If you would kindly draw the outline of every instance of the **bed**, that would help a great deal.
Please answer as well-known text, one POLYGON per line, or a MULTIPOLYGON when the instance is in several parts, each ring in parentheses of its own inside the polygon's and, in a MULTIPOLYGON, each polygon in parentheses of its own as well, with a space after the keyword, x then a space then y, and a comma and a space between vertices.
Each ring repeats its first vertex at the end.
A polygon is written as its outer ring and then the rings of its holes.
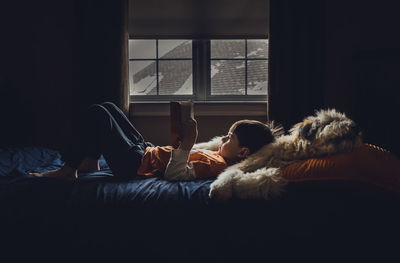
POLYGON ((1 240, 1 258, 10 257, 14 259, 52 258, 88 261, 124 259, 128 257, 140 262, 249 262, 265 258, 307 258, 328 255, 344 255, 350 252, 358 258, 362 256, 369 257, 371 252, 389 256, 397 245, 399 237, 398 216, 398 197, 359 182, 303 182, 288 184, 283 195, 277 200, 232 200, 222 203, 208 197, 211 180, 180 182, 171 182, 158 178, 116 180, 104 159, 100 160, 101 171, 80 175, 78 180, 66 180, 33 177, 27 172, 42 172, 62 166, 59 152, 44 147, 9 147, 0 149, 0 170, 1 240))

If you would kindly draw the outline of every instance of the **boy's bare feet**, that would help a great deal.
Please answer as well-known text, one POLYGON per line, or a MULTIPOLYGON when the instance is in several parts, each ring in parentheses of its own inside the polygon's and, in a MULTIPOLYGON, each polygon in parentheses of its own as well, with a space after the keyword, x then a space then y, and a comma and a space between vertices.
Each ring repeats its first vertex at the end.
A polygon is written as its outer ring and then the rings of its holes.
POLYGON ((98 171, 100 170, 99 160, 97 159, 93 159, 88 157, 83 160, 78 169, 79 172, 83 172, 86 173, 98 171))
POLYGON ((38 177, 47 177, 65 179, 75 179, 78 177, 77 172, 77 170, 72 168, 68 166, 63 166, 63 167, 59 169, 46 172, 42 173, 29 173, 32 175, 38 177))

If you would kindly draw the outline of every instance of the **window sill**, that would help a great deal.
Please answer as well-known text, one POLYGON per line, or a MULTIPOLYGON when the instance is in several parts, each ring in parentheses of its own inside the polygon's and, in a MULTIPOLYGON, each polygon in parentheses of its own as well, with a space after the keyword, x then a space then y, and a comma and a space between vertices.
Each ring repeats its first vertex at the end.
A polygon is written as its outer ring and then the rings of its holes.
MULTIPOLYGON (((194 106, 195 116, 266 116, 267 112, 267 102, 263 101, 216 101, 204 102, 198 101, 200 102, 194 102, 194 106)), ((153 101, 155 102, 147 101, 137 101, 130 103, 130 113, 129 113, 131 117, 156 116, 169 116, 170 114, 169 101, 153 101)))

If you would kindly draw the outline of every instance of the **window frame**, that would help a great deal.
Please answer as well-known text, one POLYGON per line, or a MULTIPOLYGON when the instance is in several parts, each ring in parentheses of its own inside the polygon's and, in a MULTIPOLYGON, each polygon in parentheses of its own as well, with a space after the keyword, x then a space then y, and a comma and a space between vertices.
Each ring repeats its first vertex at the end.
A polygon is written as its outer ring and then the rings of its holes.
MULTIPOLYGON (((211 95, 211 60, 228 60, 245 61, 245 90, 247 94, 247 78, 248 74, 247 69, 247 61, 262 60, 267 61, 269 68, 269 58, 248 58, 247 45, 248 40, 268 39, 266 38, 238 38, 220 39, 216 38, 208 39, 193 39, 176 37, 172 38, 147 37, 145 38, 133 38, 140 40, 156 40, 156 59, 134 59, 128 58, 128 61, 156 61, 157 83, 157 91, 159 90, 158 75, 158 62, 165 60, 191 60, 186 58, 158 58, 158 40, 192 40, 192 72, 193 82, 192 86, 193 90, 193 95, 130 95, 130 102, 163 102, 175 100, 183 101, 186 100, 192 100, 195 102, 263 102, 267 101, 268 91, 268 86, 266 95, 211 95), (245 40, 245 58, 211 58, 211 40, 245 40)), ((266 72, 268 83, 268 72, 266 72)))

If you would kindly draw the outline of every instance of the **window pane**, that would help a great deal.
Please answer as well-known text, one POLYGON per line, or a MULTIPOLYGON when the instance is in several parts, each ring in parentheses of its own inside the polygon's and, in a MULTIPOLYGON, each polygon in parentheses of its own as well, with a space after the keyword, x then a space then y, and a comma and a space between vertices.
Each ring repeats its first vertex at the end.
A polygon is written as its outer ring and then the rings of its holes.
POLYGON ((247 78, 248 84, 247 88, 248 90, 248 95, 266 95, 267 93, 267 81, 268 65, 267 60, 252 60, 254 61, 249 60, 248 63, 248 74, 247 78))
POLYGON ((211 58, 244 58, 245 56, 245 40, 211 40, 211 58))
POLYGON ((129 40, 129 59, 155 59, 156 57, 156 40, 129 40))
POLYGON ((130 91, 130 95, 156 95, 157 91, 156 90, 157 79, 156 78, 156 61, 129 61, 130 91))
POLYGON ((245 95, 245 61, 243 60, 238 61, 228 60, 212 60, 211 63, 211 95, 245 95))
POLYGON ((177 61, 171 60, 165 61, 159 61, 159 91, 160 95, 192 95, 193 91, 192 70, 192 60, 181 60, 177 61))
POLYGON ((159 58, 187 58, 191 59, 192 57, 192 41, 190 40, 159 40, 159 46, 158 44, 159 52, 159 58))
POLYGON ((268 40, 266 39, 264 40, 248 40, 247 45, 248 58, 268 58, 268 40))

